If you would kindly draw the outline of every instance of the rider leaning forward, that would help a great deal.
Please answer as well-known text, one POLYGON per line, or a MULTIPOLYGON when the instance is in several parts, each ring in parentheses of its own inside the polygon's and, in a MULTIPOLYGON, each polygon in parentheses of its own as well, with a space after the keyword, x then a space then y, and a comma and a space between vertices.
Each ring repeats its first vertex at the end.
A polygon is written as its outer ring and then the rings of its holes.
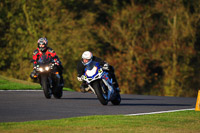
POLYGON ((58 67, 59 73, 61 77, 61 85, 65 85, 64 84, 62 73, 62 69, 63 69, 61 62, 56 54, 56 53, 52 48, 48 47, 47 48, 48 40, 45 38, 40 38, 37 43, 38 44, 38 48, 33 52, 33 73, 32 71, 30 77, 33 79, 37 78, 36 69, 35 71, 37 63, 37 62, 43 54, 44 55, 51 56, 53 59, 53 61, 56 65, 58 67))
POLYGON ((87 83, 81 79, 81 77, 84 73, 85 67, 91 63, 93 61, 98 62, 103 69, 104 70, 108 71, 111 76, 113 79, 113 83, 117 91, 121 91, 119 90, 119 86, 114 73, 114 69, 113 66, 109 65, 108 63, 104 61, 100 58, 95 56, 93 56, 92 52, 89 51, 85 51, 82 55, 82 59, 78 62, 77 67, 78 77, 76 78, 80 81, 82 81, 82 83, 80 87, 81 91, 82 92, 86 92, 86 88, 88 87, 87 83))

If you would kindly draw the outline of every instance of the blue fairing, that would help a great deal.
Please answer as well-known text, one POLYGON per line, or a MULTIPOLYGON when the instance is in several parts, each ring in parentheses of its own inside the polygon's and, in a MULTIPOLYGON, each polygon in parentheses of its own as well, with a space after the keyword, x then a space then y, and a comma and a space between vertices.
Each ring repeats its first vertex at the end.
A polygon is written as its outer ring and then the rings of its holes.
POLYGON ((90 64, 86 65, 85 70, 85 71, 84 75, 88 77, 86 78, 93 78, 98 74, 98 70, 101 68, 98 62, 92 61, 90 64), (92 70, 95 65, 97 68, 97 69, 96 73, 92 76, 90 76, 86 75, 86 71, 88 70, 92 70))

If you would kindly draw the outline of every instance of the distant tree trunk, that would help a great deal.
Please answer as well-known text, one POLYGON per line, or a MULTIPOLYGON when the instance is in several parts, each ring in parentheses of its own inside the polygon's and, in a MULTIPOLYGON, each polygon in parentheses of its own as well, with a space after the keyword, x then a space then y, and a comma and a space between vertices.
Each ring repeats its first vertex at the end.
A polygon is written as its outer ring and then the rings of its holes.
POLYGON ((26 2, 25 0, 22 7, 23 9, 23 11, 25 15, 27 26, 28 33, 33 37, 36 37, 36 33, 32 25, 31 24, 28 12, 27 11, 26 2))
POLYGON ((173 48, 172 61, 172 72, 171 87, 171 91, 173 92, 169 93, 173 95, 173 93, 176 88, 175 89, 176 85, 175 86, 176 82, 175 79, 176 81, 177 66, 177 46, 176 42, 177 38, 176 25, 176 21, 177 17, 176 14, 173 18, 172 37, 173 48))

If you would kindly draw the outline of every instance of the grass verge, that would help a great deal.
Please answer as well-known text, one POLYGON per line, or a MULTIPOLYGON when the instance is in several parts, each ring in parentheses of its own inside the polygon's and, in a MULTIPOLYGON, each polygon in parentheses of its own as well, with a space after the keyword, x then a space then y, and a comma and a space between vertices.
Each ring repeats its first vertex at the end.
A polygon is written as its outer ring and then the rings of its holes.
POLYGON ((80 117, 63 119, 55 120, 33 121, 25 122, 18 122, 0 123, 0 131, 3 132, 28 132, 26 133, 35 132, 46 132, 44 133, 51 132, 118 132, 122 133, 133 132, 138 132, 159 133, 163 132, 167 133, 171 132, 176 133, 198 133, 200 130, 200 112, 190 111, 180 111, 178 112, 168 113, 148 115, 136 116, 124 116, 120 115, 114 116, 94 116, 80 117))
MULTIPOLYGON (((0 75, 0 90, 41 90, 41 87, 39 83, 35 83, 27 81, 15 79, 6 77, 0 75)), ((64 87, 63 90, 66 91, 73 91, 72 89, 64 87)))

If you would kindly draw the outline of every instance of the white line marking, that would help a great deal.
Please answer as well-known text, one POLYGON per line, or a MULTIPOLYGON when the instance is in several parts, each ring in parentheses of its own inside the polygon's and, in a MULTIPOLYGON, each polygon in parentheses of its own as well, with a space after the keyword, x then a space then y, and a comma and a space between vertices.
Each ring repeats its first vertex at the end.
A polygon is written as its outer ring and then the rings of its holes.
POLYGON ((134 116, 141 115, 154 114, 164 113, 173 112, 181 111, 190 110, 194 110, 196 108, 190 108, 192 109, 187 109, 173 110, 166 111, 154 112, 144 113, 130 114, 124 115, 127 116, 134 116))

